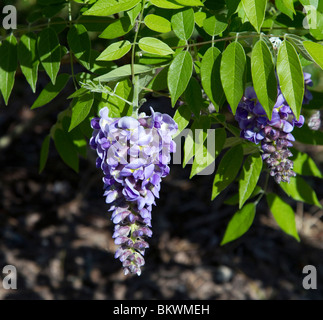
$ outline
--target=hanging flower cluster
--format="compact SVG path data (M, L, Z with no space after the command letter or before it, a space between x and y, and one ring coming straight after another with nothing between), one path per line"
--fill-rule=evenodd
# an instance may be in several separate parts
M293 162L288 158L293 155L288 148L292 146L295 139L291 133L295 127L301 127L304 123L304 118L301 114L298 121L287 103L278 86L278 96L272 114L271 120L269 120L263 107L258 100L253 87L248 87L245 91L244 95L238 106L235 117L238 122L241 129L241 137L257 144L261 143L263 152L262 157L269 167L270 173L274 178L277 183L284 182L290 182L290 177L297 175L293 170ZM304 72L305 90L303 104L307 104L312 98L311 92L306 88L313 85L310 74Z
M169 115L151 111L152 115L148 116L142 112L137 119L127 116L120 118L110 118L107 106L100 110L100 117L92 119L91 125L94 130L90 143L91 147L97 151L97 167L103 169L104 195L112 213L111 219L115 225L113 237L119 247L114 256L122 262L125 274L132 273L141 274L141 268L145 262L143 257L146 250L149 246L145 239L152 236L151 225L151 216L152 206L159 195L161 179L167 176L169 172L170 153L175 152L176 145L171 136L177 132L177 125Z

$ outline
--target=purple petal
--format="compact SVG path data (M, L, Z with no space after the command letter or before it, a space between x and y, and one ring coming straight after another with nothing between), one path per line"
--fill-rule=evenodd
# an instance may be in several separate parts
M137 120L131 117L127 116L123 117L124 118L119 119L118 123L118 127L124 129L132 129L137 128L140 124Z

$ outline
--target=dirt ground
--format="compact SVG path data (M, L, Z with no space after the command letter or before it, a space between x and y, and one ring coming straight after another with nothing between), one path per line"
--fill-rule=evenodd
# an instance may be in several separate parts
M80 175L63 165L52 142L47 166L43 174L38 174L39 151L43 139L56 119L57 113L66 106L67 91L48 106L34 111L29 110L34 99L23 81L14 90L10 105L0 110L0 269L9 264L16 266L18 274L18 290L6 290L0 285L0 299L217 299L221 300L270 299L323 299L323 211L311 206L290 202L296 212L296 220L301 239L300 244L281 231L268 210L264 199L258 206L255 220L250 230L240 239L221 248L220 243L228 222L237 208L223 204L223 200L236 192L235 186L230 188L214 202L210 201L213 176L198 176L189 181L190 167L183 169L177 165L172 165L171 174L163 181L161 196L153 210L153 237L146 255L146 265L141 276L124 276L120 262L114 259L115 246L111 238L113 225L109 218L106 204L102 196L101 172L95 168L95 154L90 151L88 159L80 162ZM316 290L305 290L302 285L303 267L310 264L316 266L318 282ZM306 148L323 170L322 148ZM308 182L314 187L323 205L322 181L310 178ZM270 190L281 194L276 184L270 183Z

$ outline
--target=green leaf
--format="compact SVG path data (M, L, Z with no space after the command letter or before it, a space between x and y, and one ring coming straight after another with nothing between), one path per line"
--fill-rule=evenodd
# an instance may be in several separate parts
M254 203L250 203L246 205L242 208L242 209L236 212L230 221L228 225L223 238L221 242L221 245L223 245L234 240L235 240L240 237L248 231L252 224L255 216L256 208L255 204Z
M201 88L197 80L193 77L192 77L189 82L187 87L184 93L184 98L188 106L193 113L198 119L200 116L200 112L203 105L202 93Z
M200 173L212 164L213 166L215 160L219 155L223 148L226 137L226 132L224 128L219 128L211 132L207 132L207 139L202 144L201 137L196 138L195 145L195 155L194 160L191 171L190 179L195 175ZM214 147L208 143L210 138L210 134L214 134L215 140ZM211 170L205 173L208 174L214 171L214 167L209 169Z
M247 21L248 23L248 18L244 9L242 2L240 2L237 8L238 17L241 19L242 24L246 23ZM227 0L230 1L232 0Z
M88 144L79 126L75 128L70 132L68 132L68 128L70 127L71 121L71 117L70 117L72 112L71 108L69 108L62 112L58 117L58 124L60 128L61 126L63 130L66 135L66 137L73 146L74 150L80 155L86 158L87 154L87 146ZM71 107L77 102L77 98L71 103Z
M55 85L56 78L60 67L61 54L61 50L58 37L55 31L51 28L46 28L39 33L38 40L38 51L39 57L43 67L50 78L53 84Z
M236 146L237 145L238 145L242 144L245 140L243 138L237 137L228 137L225 142L224 147L224 149Z
M88 92L88 89L87 89L83 87L77 90L67 97L67 99L71 99L80 97Z
M88 139L85 138L80 128L81 127L76 127L76 128L72 130L69 134L71 135L72 141L75 148L79 155L86 159L87 157L88 143Z
M42 8L42 13L45 18L50 19L54 17L56 15L62 10L63 10L66 4L67 3L59 3L55 5L46 6L45 8Z
M239 5L241 0L225 0L227 8L228 8L228 17L229 17L237 11Z
M294 212L292 208L279 197L276 194L270 193L266 195L268 205L270 209L270 210L279 226L284 232L293 237L298 241L300 241L300 239L297 232Z
M158 56L153 54L145 53L144 53L139 57L138 62L139 64L150 65L154 65L156 66L161 64L165 65L170 63L172 61L172 57L170 56Z
M187 6L203 6L203 3L199 0L176 0L173 2L176 2L182 5Z
M145 25L150 29L154 31L162 33L166 33L171 31L171 23L166 19L164 17L153 14L150 14L146 16L144 20Z
M311 5L315 7L316 8L318 7L319 1L320 0L300 0L300 2L303 6L307 5Z
M172 28L174 32L179 39L187 41L191 36L193 32L194 28L194 12L192 8L184 10L183 10L176 13L172 16L171 21Z
M51 19L50 23L50 27L55 30L56 33L58 34L62 32L67 26L67 21L60 17L55 17Z
M119 98L118 97L118 96L124 98L124 99L129 101L132 94L132 87L131 83L129 79L125 79L117 83L114 89L116 96L114 96L110 95L107 102L107 105L110 110L111 106L114 110L118 110L119 116L123 117L124 116L131 116L132 112L132 107L124 101Z
M6 106L8 103L8 101L14 85L15 79L15 75L18 63L17 62L17 41L14 35L12 34L2 41L0 48L0 92L2 93Z
M218 16L220 15L216 16L212 16L208 18L203 21L203 27L206 32L211 36L215 36L220 34L227 28L228 24L226 21L228 21L222 16Z
M195 22L198 26L202 28L203 26L203 22L206 18L206 13L202 11L199 11L194 13Z
M298 174L308 176L312 176L320 178L323 178L323 176L319 169L311 157L306 153L301 152L295 149L291 150L294 156L290 159L293 161L294 165L293 170Z
M169 0L150 0L151 3L156 6L160 8L171 9L180 9L184 7L184 6L179 4L177 1Z
M232 111L234 115L238 105L244 93L244 89L246 66L246 58L244 50L242 46L239 42L232 42L226 49L223 53L221 63L220 70L220 74L223 88L227 99Z
M293 0L275 0L275 4L278 10L285 14L291 19L293 20L293 14L296 14L294 7Z
M94 101L93 93L88 93L78 98L77 99L75 104L73 103L71 120L70 125L68 130L69 132L72 130L82 122L89 114Z
M300 61L296 51L290 43L285 40L280 46L278 53L277 62L277 72L282 93L295 115L298 120L300 115L304 94L304 80L303 73Z
M195 140L194 142L195 129L198 129L199 125L199 121L195 120L191 126L189 131L185 138L184 147L184 152L183 165L182 163L183 169L187 164L192 163L191 161L195 153Z
M176 111L173 119L178 125L178 130L176 134L173 136L175 137L178 135L186 128L190 121L191 117L191 112L187 105L183 104L185 105L181 105Z
M323 13L318 10L317 10L311 6L310 7L306 6L305 8L306 14L304 26L306 26L306 28L310 28L310 34L317 40L323 40Z
M118 0L120 1L112 0L98 0L91 8L84 13L82 14L85 15L104 16L108 16L124 11L131 9L135 6L141 1L139 0Z
M233 182L237 175L240 169L243 159L243 150L241 145L238 145L228 150L223 157L219 165L213 182L212 197L211 199L213 200L229 185Z
M267 0L242 0L242 4L249 21L254 27L257 31L259 33L264 20L266 7L267 3Z
M285 191L286 194L294 199L294 200L299 201L318 206L318 207L322 208L322 206L318 200L315 191L308 185L306 181L299 176L295 176L297 177L291 177L290 179L290 183L284 182L280 183L281 188Z
M201 68L200 70L201 74L201 82L204 90L206 94L209 98L213 104L217 112L218 112L223 103L225 99L223 88L221 83L220 72L221 54L220 50L215 47L210 47L205 53L202 59Z
M134 24L137 18L141 11L142 7L141 3L138 3L135 7L128 11L127 12L127 16L128 14L131 24L131 25L135 25Z
M145 51L149 53L154 54L165 56L165 55L174 54L174 52L167 44L156 38L149 37L145 37L140 39L138 44L141 50Z
M71 136L61 129L56 129L54 133L54 137L53 137L55 145L56 148L63 161L76 172L78 172L79 165L79 161L78 154L73 143L70 138L70 137Z
M124 65L118 68L114 69L106 74L105 74L94 79L95 81L108 82L113 81L117 81L124 78L129 76L132 74L131 70L131 66L129 63L128 65ZM135 74L139 74L147 72L150 72L153 68L149 66L134 64L134 72Z
M45 105L54 99L62 90L66 85L68 81L70 76L67 74L60 74L57 78L55 86L51 83L47 84L31 107L31 109L35 109L41 107Z
M283 3L286 8L290 10L295 14L296 14L294 7L294 0L282 0Z
M168 67L165 67L154 77L147 87L155 91L160 91L166 89L167 89L167 85Z
M190 52L185 51L178 54L174 59L171 64L169 68L167 81L168 85L169 91L171 95L172 106L174 106L178 99L182 94L185 90L188 84L192 74L193 68L193 63L192 58Z
M304 39L294 34L286 34L285 36L288 41L293 44L297 51L306 59L312 62L314 62L314 60L311 56L307 51L304 46Z
M130 42L127 40L123 40L114 43L107 47L100 55L97 59L97 60L104 61L111 61L118 60L129 52L132 46Z
M304 41L303 44L305 48L310 55L317 64L319 65L322 70L323 68L323 47L321 44L310 41Z
M109 39L113 39L121 37L130 32L133 28L133 24L132 24L130 19L128 16L124 16L111 23L99 36L99 38Z
M239 181L239 209L241 209L246 201L247 201L252 194L256 186L260 176L262 168L263 162L260 154L258 153L256 154L252 154L248 156L244 163Z
M107 17L89 16L85 16L81 15L77 20L77 23L80 24L84 25L85 28L90 32L99 32L99 33L103 32L107 25L109 25L114 22L117 21L112 17Z
M224 204L232 205L236 205L239 204L239 193L237 193L228 199L224 201ZM255 196L259 195L259 194L264 192L262 188L258 186L257 185L249 198L250 199L254 198Z
M48 157L50 142L50 135L47 135L43 141L40 154L39 172L40 173L44 170Z
M38 72L39 61L36 54L37 40L37 35L31 32L23 35L20 39L18 46L18 60L19 60L22 72L26 78L34 93L36 92L36 87Z
M275 69L271 53L265 42L263 40L259 40L254 47L252 51L251 62L251 67L253 83L256 94L259 101L263 107L269 119L271 119L273 109L277 99L277 82L275 73Z
M183 167L185 167L188 163L192 163L190 161L195 154L196 156L195 147L196 146L200 145L200 150L202 146L207 137L208 133L208 131L207 131L210 127L211 121L210 123L210 118L207 116L203 116L199 119L195 119L193 123L190 129L191 129L187 136L185 140L184 147L184 152Z
M96 75L101 75L105 74L109 71L113 70L116 66L114 62L108 61L101 61L95 60L99 57L100 53L101 52L92 49L91 52L90 64L90 68L88 70L95 74Z
M91 41L90 40L88 33L86 29L83 25L79 24L75 25L73 25L70 29L67 35L67 38L68 44L75 57L79 60L82 65L88 69L90 68Z

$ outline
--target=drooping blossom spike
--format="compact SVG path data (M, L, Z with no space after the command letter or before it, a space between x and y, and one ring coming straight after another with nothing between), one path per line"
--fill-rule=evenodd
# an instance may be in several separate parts
M278 84L277 92L278 92L277 98L270 121L268 118L264 109L258 100L253 87L248 87L245 91L245 93L237 108L235 118L238 122L241 132L241 137L257 144L261 143L261 147L263 152L262 157L267 164L271 174L277 183L284 182L290 182L290 177L297 175L293 170L293 162L289 159L292 155L289 149L295 139L291 132L293 131L294 127L301 127L304 123L305 119L301 114L298 121L293 112L287 103L282 93ZM311 75L304 72L305 91L303 103L307 103L313 98L307 87L312 85Z
M120 118L110 118L108 108L106 107L100 110L100 117L92 119L91 124L94 131L89 145L98 152L97 167L103 169L104 194L106 201L110 206L111 218L115 225L113 237L115 242L119 247L114 255L123 263L125 274L132 273L141 274L141 268L145 263L144 256L145 250L150 245L144 240L152 236L151 225L151 217L152 205L155 205L155 198L159 197L161 179L168 175L169 171L170 153L176 152L176 145L172 138L178 127L174 120L168 115L155 112L151 109L151 116L141 113L137 119L127 116Z

